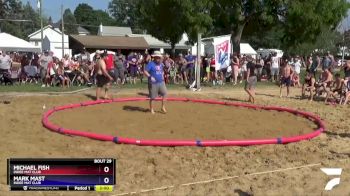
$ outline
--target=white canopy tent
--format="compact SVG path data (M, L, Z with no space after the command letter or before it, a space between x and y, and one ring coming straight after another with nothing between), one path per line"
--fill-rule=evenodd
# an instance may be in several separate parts
M40 52L40 48L39 46L35 46L28 42L24 40L6 33L0 33L0 50L19 52Z
M257 52L249 45L251 44L245 43L241 43L240 46L240 52L241 54L252 55L257 55Z
M222 38L230 40L231 35L224 35L220 36L217 36L213 37L203 38L202 41L204 45L204 49L205 53L210 54L214 54L215 50L214 49L214 43L216 39L222 39ZM243 54L248 55L252 55L253 57L257 55L257 52L253 49L249 43L240 43L240 54L243 55ZM232 52L232 43L231 45L230 52Z

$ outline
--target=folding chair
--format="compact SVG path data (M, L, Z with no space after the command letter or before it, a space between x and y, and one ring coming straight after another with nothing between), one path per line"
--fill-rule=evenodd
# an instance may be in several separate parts
M19 80L19 76L21 72L21 68L17 67L12 67L10 70L10 77L13 83L14 82L18 82Z
M30 65L28 65L24 67L24 69L26 76L25 83L31 83L33 82L38 83L38 80L37 80L39 76L38 73L39 75L38 68L36 66Z

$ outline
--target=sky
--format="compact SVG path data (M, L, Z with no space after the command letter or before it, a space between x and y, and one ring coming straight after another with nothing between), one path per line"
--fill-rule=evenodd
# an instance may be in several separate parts
M75 9L80 3L86 3L88 4L95 9L107 10L109 1L111 0L42 0L43 8L43 14L48 17L51 16L53 20L53 22L57 22L60 18L61 12L61 6L63 3L64 9L70 8L73 13ZM29 1L34 8L37 8L37 0L24 0L20 0L25 4Z

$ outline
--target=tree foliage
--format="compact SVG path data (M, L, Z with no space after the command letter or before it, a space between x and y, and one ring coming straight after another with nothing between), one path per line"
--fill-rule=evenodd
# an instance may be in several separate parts
M65 32L64 33L69 35L72 34L78 34L78 32L77 27L79 27L75 24L77 24L75 16L73 14L70 9L66 9L64 12L63 16Z
M140 26L148 31L147 32L159 39L168 43L172 46L172 52L174 55L174 50L175 44L181 40L183 33L187 33L192 43L197 41L197 33L205 34L212 24L212 20L209 14L210 8L212 5L212 0L196 0L198 1L190 0L150 0L145 3L141 3L137 6L140 13Z
M282 30L281 44L286 48L291 47L295 47L306 42L315 42L325 26L333 30L345 14L350 5L344 0L315 0L311 1L297 0L225 0L216 0L212 9L211 10L211 16L214 22L214 28L213 33L231 33L235 52L239 50L239 45L242 35L245 31L245 27L252 23L256 23L256 29L263 26L264 31L268 31L275 26L276 26Z
M80 3L76 8L74 12L74 15L78 24L79 24L91 32L91 34L97 34L98 27L101 23L102 24L106 26L111 26L116 25L116 21L112 19L109 15L109 14L104 11L100 10L95 10L89 5L85 3Z
M139 9L139 4L141 4L145 3L145 1L133 0L113 0L109 2L109 4L108 8L109 12L115 20L117 24L117 25L130 27L135 31L140 31L139 18L138 12L139 13L138 7Z
M186 17L188 5L185 4L184 1L172 0L149 0L148 3L142 4L139 5L140 14L141 18L141 22L143 26L147 31L147 32L161 40L171 44L173 50L176 44L181 40L182 36L186 29L188 21Z
M39 13L32 8L28 1L24 6L21 1L13 0L2 0L0 3L0 19L6 19L0 22L0 28L2 32L5 32L24 39L27 39L27 36L36 30L40 28L40 17ZM44 24L47 24L47 19L43 17ZM27 21L19 21L20 20L29 20ZM18 21L12 21L17 19Z

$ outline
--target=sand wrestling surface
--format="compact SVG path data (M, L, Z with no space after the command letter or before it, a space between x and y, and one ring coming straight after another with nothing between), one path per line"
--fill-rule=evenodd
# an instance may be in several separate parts
M350 106L328 106L320 102L310 103L297 97L300 93L300 89L292 89L293 94L292 98L278 98L278 89L273 87L258 90L257 105L275 105L298 109L315 113L326 121L327 131L314 139L286 145L272 145L241 147L146 147L127 145L118 145L111 142L103 142L80 137L74 137L58 134L45 129L41 123L42 114L48 109L55 106L91 100L93 90L68 95L8 94L0 94L0 195L116 195L129 195L133 193L140 195L310 195L350 195ZM247 139L297 135L310 132L316 126L310 121L282 112L258 111L233 107L186 103L168 103L168 115L158 113L154 116L144 112L147 107L147 102L128 102L124 103L100 105L58 112L49 119L63 127L128 137L137 137L149 139ZM25 158L63 158L108 157L117 159L117 187L112 193L78 192L9 192L6 183L6 158ZM171 96L195 98L207 98L225 101L243 101L247 98L242 89L208 89L195 93L184 90L168 91ZM325 191L324 186L333 178L324 174L319 168L343 168L340 184L331 191ZM146 90L122 89L113 93L113 97L131 97L140 96ZM10 100L11 104L2 104L3 100ZM156 103L157 111L161 105Z
M207 139L216 139L220 140L229 139L253 139L274 138L284 136L294 136L312 132L317 126L307 119L284 112L257 110L228 106L204 104L202 103L168 102L167 104L168 114L163 114L160 112L155 115L150 115L147 101L141 102L129 102L105 104L91 106L61 111L56 113L50 117L51 122L62 127L77 130L84 130L90 132L100 133L124 137L144 139L180 139L184 140Z

